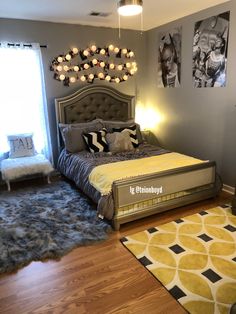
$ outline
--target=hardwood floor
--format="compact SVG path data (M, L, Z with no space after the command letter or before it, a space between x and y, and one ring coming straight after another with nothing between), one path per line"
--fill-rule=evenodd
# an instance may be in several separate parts
M121 230L111 234L108 240L91 246L77 248L59 261L35 262L13 274L0 276L0 313L18 314L33 313L56 313L71 314L76 313L103 314L112 313L159 314L182 314L186 312L158 281L124 248L119 239L123 236L171 221L178 218L198 212L203 209L207 209L222 204L229 203L232 199L231 195L222 192L219 197L159 214L121 226Z

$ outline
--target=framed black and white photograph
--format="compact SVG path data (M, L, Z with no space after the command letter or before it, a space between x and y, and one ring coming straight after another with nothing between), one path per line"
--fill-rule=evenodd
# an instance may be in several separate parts
M229 27L230 11L199 21L195 24L193 42L193 83L194 87L200 88L209 87L222 87L226 86L226 77L227 57L228 39Z
M170 88L179 87L181 82L181 52L182 30L181 26L170 30L164 33L160 34L159 38L158 47L158 87L165 87Z

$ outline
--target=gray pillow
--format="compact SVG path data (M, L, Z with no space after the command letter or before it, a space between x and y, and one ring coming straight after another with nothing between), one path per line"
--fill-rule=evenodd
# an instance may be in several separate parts
M88 149L87 148L83 138L83 133L87 133L101 130L103 126L100 121L96 121L96 123L94 119L93 124L92 122L84 123L73 125L68 126L63 128L63 134L65 145L66 150L72 153L74 153Z
M130 119L132 120L124 121L107 120L100 120L103 124L105 128L106 128L108 132L112 132L112 129L115 128L127 127L134 124L134 119Z
M122 132L107 133L106 138L107 144L108 142L109 151L114 153L128 151L134 150L133 144L132 144L128 130L123 132L121 133Z
M138 142L139 144L143 143L143 139L142 134L140 129L140 125L134 122L134 119L130 119L132 120L124 121L126 122L122 121L104 120L101 120L104 126L108 131L108 132L112 132L113 130L113 128L120 128L129 127L135 124L136 126L136 130Z
M63 141L65 142L64 131L64 129L71 128L78 128L80 129L92 127L93 128L95 126L96 128L99 123L99 125L100 130L103 126L103 125L100 119L96 119L88 122L75 123L67 124L63 123L59 123L58 126L60 130L60 132L62 136ZM91 129L92 132L93 130L94 129Z

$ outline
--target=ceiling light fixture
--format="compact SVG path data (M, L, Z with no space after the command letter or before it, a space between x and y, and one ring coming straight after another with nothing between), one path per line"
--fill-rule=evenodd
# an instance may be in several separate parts
M119 24L119 38L121 38L121 30L120 32L121 24L121 16L128 17L126 16L131 16L140 15L141 17L141 35L143 31L143 0L118 0L117 5L118 7L117 12L118 10Z
M143 8L142 7L143 1L141 0L119 0L118 3L118 14L122 16L132 16L137 15L141 13L142 13Z

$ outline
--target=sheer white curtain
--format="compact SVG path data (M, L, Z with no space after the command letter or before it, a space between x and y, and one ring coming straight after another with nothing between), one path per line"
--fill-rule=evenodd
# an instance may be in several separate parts
M32 47L25 47L22 45L19 47L8 47L7 44L2 43L0 49L0 100L0 156L9 150L7 139L7 134L33 133L35 147L38 153L42 153L52 161L52 153L49 132L47 106L45 92L41 51L38 44L32 44Z

